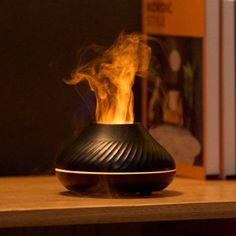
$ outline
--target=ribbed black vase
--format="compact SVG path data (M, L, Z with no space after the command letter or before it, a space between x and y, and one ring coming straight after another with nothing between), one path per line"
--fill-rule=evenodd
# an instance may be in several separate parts
M149 194L153 191L158 191L164 189L171 182L175 175L176 170L174 161L170 154L159 144L152 137L142 125L138 123L132 124L101 124L93 123L84 130L74 142L66 147L57 158L55 171L57 176L64 186L70 190L80 192L87 191L90 189L95 189L99 192L99 186L104 186L104 181L106 186L112 191L128 193L134 193Z

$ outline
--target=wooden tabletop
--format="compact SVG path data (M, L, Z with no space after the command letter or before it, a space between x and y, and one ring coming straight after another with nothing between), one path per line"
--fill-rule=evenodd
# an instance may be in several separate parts
M85 196L73 195L62 186L58 181L55 176L37 176L32 177L0 177L0 227L38 226L84 224L135 222L174 220L201 219L236 218L236 181L208 180L209 181L179 178L175 178L173 182L164 191L156 193L149 197L133 196L114 197L108 196Z

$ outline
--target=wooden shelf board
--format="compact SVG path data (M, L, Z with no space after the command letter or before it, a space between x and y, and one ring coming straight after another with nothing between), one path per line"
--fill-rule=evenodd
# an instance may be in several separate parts
M231 218L236 218L236 181L210 180L197 180L181 178L176 178L167 189L161 192L155 193L149 197L127 196L119 198L113 198L109 196L104 197L100 196L85 196L73 195L62 186L58 181L55 176L35 176L31 177L0 177L0 227L42 226L55 225L89 224L106 223L138 222L176 220L204 219Z

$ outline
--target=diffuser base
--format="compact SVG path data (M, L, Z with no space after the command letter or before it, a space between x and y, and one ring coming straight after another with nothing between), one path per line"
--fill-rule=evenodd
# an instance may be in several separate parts
M116 194L132 194L149 195L153 192L162 190L168 186L174 178L176 171L175 169L171 170L162 171L142 172L95 172L77 171L73 171L61 169L56 168L55 171L58 178L63 185L68 189L74 192L81 193L95 193Z

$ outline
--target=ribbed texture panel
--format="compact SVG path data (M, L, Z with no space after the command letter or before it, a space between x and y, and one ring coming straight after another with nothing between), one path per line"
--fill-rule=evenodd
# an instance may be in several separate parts
M110 125L94 124L88 127L72 144L65 148L57 160L57 167L60 168L69 170L90 171L126 172L135 172L158 171L175 169L175 164L173 159L167 151L156 142L140 124L128 125Z

